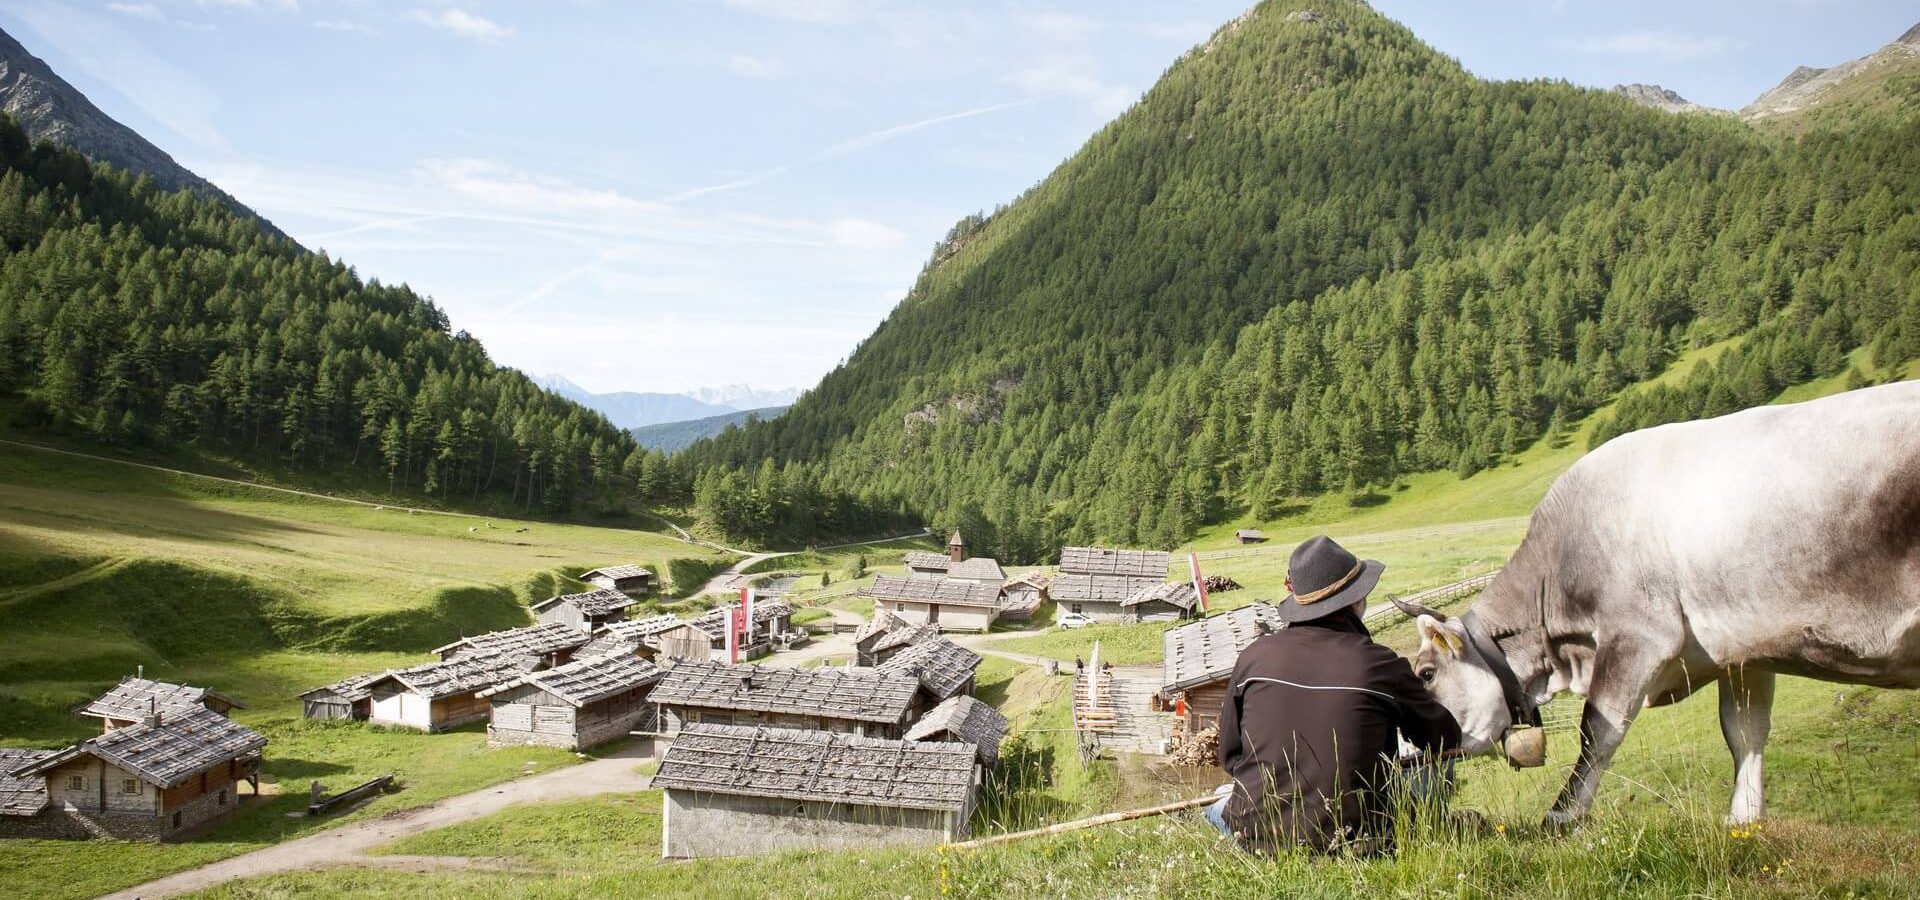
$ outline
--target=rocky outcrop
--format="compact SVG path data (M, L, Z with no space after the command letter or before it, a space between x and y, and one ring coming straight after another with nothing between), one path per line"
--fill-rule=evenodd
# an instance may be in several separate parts
M1827 68L1799 66L1777 85L1740 110L1738 115L1750 121L1798 112L1820 103L1843 85L1856 79L1883 74L1892 67L1901 66L1920 60L1920 23L1894 41L1869 55Z
M1723 111L1690 102L1676 92L1657 85L1635 83L1631 84L1615 85L1610 91L1641 105L1676 113L1717 112Z
M283 233L232 196L177 163L168 154L131 129L114 120L6 32L0 31L0 110L13 117L33 140L52 142L74 149L93 161L149 176L158 187L170 191L187 189L200 196L220 202L241 215L260 221L269 232L284 237Z

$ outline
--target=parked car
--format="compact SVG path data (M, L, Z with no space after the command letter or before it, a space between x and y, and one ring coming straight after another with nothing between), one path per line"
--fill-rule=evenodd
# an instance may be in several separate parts
M1076 612L1066 612L1058 615L1055 621L1056 627L1066 629L1083 627L1092 624L1093 620L1085 614Z

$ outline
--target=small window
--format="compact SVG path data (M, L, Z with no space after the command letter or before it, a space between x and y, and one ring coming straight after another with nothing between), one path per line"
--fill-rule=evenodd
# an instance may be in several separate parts
M138 794L141 792L140 783L137 779L132 779L122 779L121 790L121 794Z
M217 799L217 805L224 806L227 802L227 791L223 788L219 793Z
M171 817L171 824L173 828L179 828L181 825L182 817L180 812L174 812Z
M1073 603L1071 606L1071 613L1079 614L1083 612L1082 604L1078 603Z
M896 602L896 612L904 612L904 603L900 602Z
M80 775L68 775L66 781L66 789L74 791L80 791L85 789L86 785L84 776Z

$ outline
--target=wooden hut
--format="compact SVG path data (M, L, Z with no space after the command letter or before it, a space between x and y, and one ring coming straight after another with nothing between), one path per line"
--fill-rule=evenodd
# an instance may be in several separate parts
M590 633L607 624L624 619L629 608L637 602L633 597L619 591L604 588L584 593L561 595L534 604L529 608L539 622L565 624Z
M1242 544L1252 544L1265 542L1267 537L1262 530L1249 528L1237 530L1235 534L1236 540Z
M844 668L794 669L706 662L673 666L654 688L649 698L661 708L659 731L669 739L687 727L698 724L761 725L840 732L879 737L898 737L904 730L922 687L914 673Z
M998 615L1001 603L999 578L988 582L947 578L907 577L879 575L870 586L861 589L860 594L872 598L877 605L912 623L931 625L943 631L966 631L987 632Z
M1041 571L1033 571L1010 578L1002 584L1002 606L998 619L1002 621L1028 621L1050 597L1051 576Z
M580 575L578 580L591 584L597 587L635 595L648 593L652 586L653 572L641 566L629 564L594 569Z
M1010 724L997 709L971 696L953 696L935 707L914 723L904 735L904 739L918 741L947 741L973 745L980 764L989 768L997 763L1001 744Z
M1165 581L1168 571L1169 554L1161 551L1069 546L1062 549L1059 571L1069 574L1119 576Z
M737 606L729 605L713 609L685 623L707 638L708 659L716 662L731 663L727 650L726 631ZM750 630L748 638L740 643L739 658L743 662L766 656L772 652L772 645L766 634L759 630Z
M474 694L520 677L529 670L522 657L495 652L474 652L451 659L384 673L368 684L371 723L437 732L487 718L491 705Z
M930 708L953 697L972 694L975 687L975 673L982 660L979 655L941 636L936 635L908 646L876 667L877 671L910 675L919 682L921 690L915 705L917 711Z
M1084 615L1097 622L1116 623L1138 621L1136 610L1127 603L1142 591L1161 585L1165 575L1148 578L1109 574L1067 573L1054 578L1049 589L1051 596L1059 608Z
M1198 605L1198 594L1192 582L1166 582L1144 585L1121 603L1121 621L1129 623L1160 621L1176 621L1194 615Z
M590 635L574 627L556 622L550 622L463 638L435 649L435 653L445 660L472 653L497 653L526 660L524 667L528 669L558 665L570 661L574 650L588 642Z
M1163 636L1163 682L1158 695L1161 704L1183 714L1180 722L1189 734L1215 726L1239 652L1259 637L1283 627L1271 604L1258 603L1190 622L1167 630Z
M374 672L352 676L332 684L311 690L299 695L303 705L303 716L309 719L365 721L371 715L371 692L368 686L386 673Z
M249 782L257 795L261 757L266 738L212 710L196 705L152 712L135 723L118 727L65 749L36 756L12 771L9 781L14 813L0 817L0 827L8 833L74 837L103 836L129 840L173 839L230 814L238 807L237 783ZM38 779L40 790L22 789L25 779ZM39 810L26 814L34 802L44 802Z
M663 675L661 668L630 654L584 658L554 669L533 672L477 693L491 704L488 746L542 745L579 750L622 737L639 727L651 727L655 707L646 700L649 690Z
M939 636L939 630L933 626L913 624L883 608L877 608L873 618L854 632L857 665L864 667L878 666L913 644Z
M946 554L927 551L907 551L903 556L903 562L910 573L923 575L944 576L954 561Z
M672 858L748 855L800 850L818 851L894 845L933 845L965 839L975 796L975 749L966 743L909 741L779 728L697 725L684 732L664 757L651 783L663 791L662 856Z
M210 689L152 680L135 676L125 678L114 687L75 711L80 717L101 719L104 732L140 722L153 711L177 712L203 708L224 716L236 708L246 708L244 704Z

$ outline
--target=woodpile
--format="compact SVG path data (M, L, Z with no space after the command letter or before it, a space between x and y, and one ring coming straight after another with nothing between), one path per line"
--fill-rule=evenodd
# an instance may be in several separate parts
M1242 588L1240 584L1229 576L1219 575L1209 575L1204 578L1205 589L1210 593L1238 590Z
M1195 733L1176 736L1174 745L1169 755L1169 763L1176 766L1204 767L1217 765L1218 743L1218 729L1216 725Z

